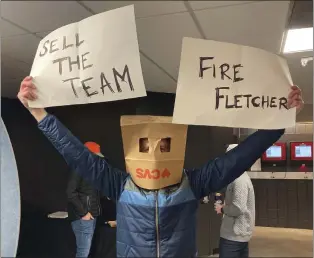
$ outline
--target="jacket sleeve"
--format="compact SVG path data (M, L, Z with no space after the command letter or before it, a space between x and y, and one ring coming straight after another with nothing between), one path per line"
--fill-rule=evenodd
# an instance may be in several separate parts
M38 125L39 128L63 157L68 165L71 171L75 171L80 176L93 185L97 189L110 198L116 200L119 198L124 182L127 177L127 173L118 169L114 168L103 159L89 151L55 116L48 114Z
M199 199L207 195L212 192L217 192L232 182L250 168L254 164L257 159L261 157L264 152L283 135L285 129L280 129L278 130L259 130L248 137L240 144L220 157L214 160L209 162L201 168L188 170L185 171L189 180L192 189L197 199Z
M223 207L223 213L230 217L237 217L244 213L246 207L248 195L248 188L246 185L235 180L235 181L231 183L232 199L231 203Z
M68 184L66 193L67 193L68 202L73 206L77 214L81 217L85 216L88 212L88 211L81 201L78 196L78 192L77 190L80 184L81 180L81 178L74 172L72 172Z

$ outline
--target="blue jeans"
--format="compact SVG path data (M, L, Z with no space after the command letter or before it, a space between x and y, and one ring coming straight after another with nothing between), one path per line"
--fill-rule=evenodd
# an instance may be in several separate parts
M76 257L85 258L87 258L89 254L91 246L96 224L96 218L93 220L81 220L83 219L73 221L71 224L73 231L75 235L76 241L77 250L76 251Z
M241 242L233 241L222 238L220 238L219 249L219 257L222 258L248 258L249 256L249 247L248 242Z

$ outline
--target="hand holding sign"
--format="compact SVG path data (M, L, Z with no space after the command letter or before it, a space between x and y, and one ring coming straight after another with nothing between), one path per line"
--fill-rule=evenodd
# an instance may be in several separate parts
M28 103L32 107L43 107L111 101L146 96L146 92L142 74L136 29L134 11L134 6L128 6L92 16L77 23L70 24L54 31L44 38L39 44L32 68L31 75L38 90L38 100Z
M42 108L31 108L28 103L32 103L32 101L36 101L38 97L37 96L37 90L35 85L33 84L31 75L24 78L24 79L21 83L20 89L18 94L17 96L20 101L30 112L38 122L42 120L47 114L47 112Z
M287 63L283 58L260 49L227 43L198 39L184 38L183 42L179 75L173 120L174 123L219 126L243 128L268 129L288 128L295 124L295 109L288 109L295 106L288 102L288 96L292 82Z
M23 105L28 109L29 109L28 101L33 101L37 99L36 88L34 84L32 82L32 77L30 76L28 76L24 78L24 79L21 83L19 92L17 96Z
M296 107L297 114L302 110L304 106L304 102L302 97L302 93L300 88L297 86L295 85L291 87L291 91L288 96L288 104L287 104L289 109L292 108Z

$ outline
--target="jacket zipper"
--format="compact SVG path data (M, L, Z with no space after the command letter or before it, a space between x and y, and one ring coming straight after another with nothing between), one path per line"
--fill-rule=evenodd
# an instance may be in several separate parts
M155 216L156 216L155 220L156 224L156 234L157 242L156 240L157 244L156 242L157 248L157 258L161 257L160 256L160 252L159 235L159 229L158 212L158 189L155 193L156 199L155 214L156 212Z
M102 215L102 210L100 200L100 194L97 190L97 201L98 205L99 215Z
M89 196L87 196L87 207L89 213L90 211L90 205Z
M97 190L96 195L97 203L99 215L101 215L102 212L100 202L99 198L100 200L100 195L98 191ZM89 213L91 210L90 198L91 197L87 196L87 207Z

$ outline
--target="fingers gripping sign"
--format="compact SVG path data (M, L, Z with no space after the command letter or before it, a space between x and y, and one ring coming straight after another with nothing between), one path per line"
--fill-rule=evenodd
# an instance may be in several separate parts
M18 97L19 99L26 108L29 108L28 103L28 101L32 101L36 100L37 96L36 92L36 88L32 81L32 77L31 76L27 76L21 83L20 88L20 92L19 90Z
M304 102L302 96L302 92L300 88L298 86L294 85L295 86L291 86L291 91L288 96L288 109L296 107L296 112L299 113L302 109L304 105Z
M26 76L21 83L19 92L18 92L17 96L20 101L31 113L38 122L42 120L47 114L44 108L30 108L29 105L29 101L35 101L38 97L36 92L37 92L36 86L34 85L32 79L34 79L30 76Z

